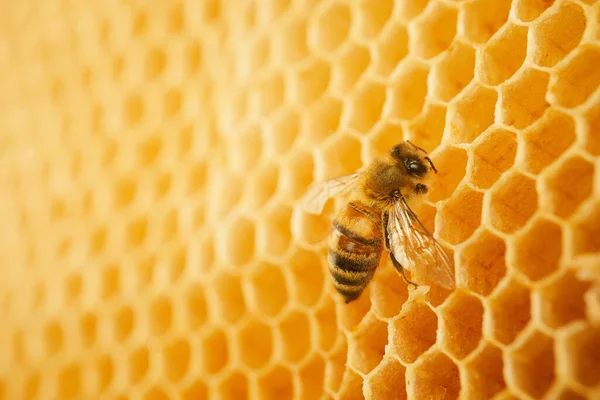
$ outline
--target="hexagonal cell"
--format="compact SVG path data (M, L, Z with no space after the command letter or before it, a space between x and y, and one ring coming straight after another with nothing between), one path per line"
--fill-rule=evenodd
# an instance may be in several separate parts
M473 74L475 63L475 50L471 45L460 42L455 42L450 47L447 52L432 68L429 81L430 95L442 101L447 102L451 101L473 78Z
M257 165L263 153L263 147L262 126L252 124L243 129L237 130L235 136L231 136L226 147L228 168L234 173L245 175ZM263 115L260 111L258 115Z
M46 356L50 357L58 353L62 348L64 340L64 336L63 329L58 322L52 321L45 326L43 333L46 351Z
M291 372L285 368L280 366L277 366L270 370L258 379L258 384L259 398L267 400L276 400L293 398L294 389L293 386L293 378Z
M476 355L468 360L465 365L465 380L463 387L465 395L471 398L491 398L506 387L503 374L503 367L502 350L487 342L484 347L479 350Z
M210 374L215 374L221 371L227 363L229 358L228 339L226 333L220 329L213 328L209 332L205 334L201 341L202 347L202 360L204 371Z
M221 399L226 400L235 400L244 399L248 398L248 385L247 380L245 374L237 371L235 371L225 378L220 384L218 388L218 391Z
M551 108L545 116L522 132L519 137L519 149L517 157L517 163L528 171L534 173L539 173L546 167L554 162L565 151L574 143L576 137L575 130L575 124L572 118L568 115Z
M306 212L300 204L300 207L295 209L292 215L291 227L293 238L299 242L299 244L312 246L323 243L332 232L331 225L331 219L332 217L330 212L325 212L317 215ZM329 205L326 206L326 211ZM334 203L328 203L332 205Z
M489 200L487 203L489 220L493 227L505 233L512 233L524 226L527 221L532 217L538 207L537 201L538 199L535 185L535 181L517 172L510 172L503 175L501 179L494 185L489 193Z
M476 82L472 82L448 105L448 118L449 123L446 135L448 135L448 140L453 143L469 143L476 139L481 133L494 123L495 116L495 109L498 96L497 91L482 86Z
M298 363L305 357L311 348L311 337L309 320L306 314L298 311L291 311L279 321L279 332L282 336L283 350L283 355L285 359L293 363Z
M403 400L407 399L405 383L405 368L402 364L392 357L385 357L378 366L365 380L365 390L367 398L387 400Z
M154 335L162 335L170 329L172 322L173 309L170 298L160 296L152 301L150 305L149 316L151 330Z
M587 253L596 254L600 251L600 202L595 201L587 203L579 209L578 213L572 219L573 225L571 229L573 230L571 245L572 251L574 255L578 255Z
M476 0L466 4L463 8L460 17L460 22L462 26L463 33L467 39L475 43L482 44L488 41L494 34L499 29L507 22L511 6L511 0L503 0L491 2L484 0Z
M517 150L517 145L515 133L501 128L492 127L481 136L474 144L472 161L468 168L469 180L475 187L487 189L493 185L503 173L513 165Z
M438 323L436 314L425 302L411 302L405 304L400 315L393 320L390 324L391 349L391 354L395 355L405 364L413 363L423 353L436 343L436 335Z
M368 48L362 46L357 44L353 44L344 48L332 66L331 79L330 87L332 92L342 95L347 95L355 86L371 62L371 57Z
M409 399L451 399L458 398L458 394L460 390L459 370L449 357L439 351L435 351L422 356L417 364L408 367L406 379L407 385L407 393Z
M551 67L561 60L577 47L583 35L586 25L586 17L583 9L578 5L572 2L562 2L557 9L545 14L539 19L534 22L532 26L532 39L531 57L532 61L538 65L546 67Z
M327 7L318 11L314 21L309 24L308 38L310 47L318 51L329 53L333 52L345 42L349 33L352 21L352 15L349 8L344 4L335 2L333 3L327 3Z
M245 288L248 294L249 302L249 308L258 312L262 315L274 316L279 314L288 301L287 285L280 267L271 264L261 263L252 270L252 274L248 283Z
M404 136L401 124L384 121L380 121L369 133L368 140L366 144L368 156L369 159L374 159L390 151L392 147L400 142Z
M204 294L205 288L198 284L193 284L185 290L185 311L186 309L185 319L190 329L195 330L202 326L206 320L208 311L206 299Z
M138 218L133 218L129 221L127 223L125 235L125 240L130 249L138 248L144 245L148 235L148 217L140 217Z
M346 369L346 362L347 348L344 335L342 335L342 339L334 350L329 353L326 360L325 377L325 385L326 391L333 393L337 392L341 385L344 373Z
M397 0L396 3L395 16L396 14L401 21L407 22L413 19L423 12L427 6L430 0Z
M436 149L435 153L431 154L431 158L438 171L429 187L427 198L430 202L435 202L449 198L455 191L457 187L465 175L468 158L467 152L461 148L453 146L444 146ZM416 144L419 145L418 141Z
M277 34L269 35L272 42L272 51L274 60L279 62L283 65L287 65L301 60L308 56L307 35L307 22L302 16L281 21L282 25Z
M545 196L541 200L542 208L549 211L562 218L568 218L574 213L582 202L591 195L593 189L594 171L594 165L580 156L573 156L564 160L555 168L543 177L542 184L543 182Z
M559 342L558 351L559 351L558 358L563 365L567 376L588 387L594 387L600 384L600 328L586 323L582 323L573 328L564 340Z
M343 109L343 104L339 99L329 96L325 96L319 100L316 104L312 105L310 109L306 110L301 121L301 140L303 144L309 148L318 146L325 138L329 137L332 133L337 132L340 124L341 116Z
M362 391L363 382L363 378L354 371L352 369L346 368L343 377L339 390L337 394L339 399L358 400L363 400L364 398Z
M580 280L574 270L567 270L545 285L534 291L532 297L534 305L533 309L539 316L538 318L551 328L559 328L575 320L585 318L585 302L584 297L591 284L590 282Z
M427 93L427 77L429 73L429 68L426 64L413 60L405 60L398 67L391 78L387 91L387 95L389 99L385 106L384 112L384 116L391 118L403 120L410 120L418 115L421 111L423 107Z
M527 50L527 39L528 31L527 27L516 25L508 22L505 26L484 45L479 57L476 71L476 75L482 82L491 85L498 85L512 77L515 73L522 65L525 59Z
M146 400L168 400L169 396L165 390L164 390L159 387L155 386L148 388L145 393L143 399Z
M258 233L257 247L261 255L265 255L276 258L282 256L288 249L292 240L291 235L290 224L292 211L289 207L280 205L281 206L274 206L266 210L260 219L257 229Z
M551 7L555 0L516 0L514 7L516 17L520 20L524 22L529 22L534 20L543 13L546 9Z
M363 80L355 89L346 103L346 106L342 115L342 125L360 132L367 132L380 120L386 99L386 87L382 84L371 81Z
M441 227L438 233L440 237L449 243L455 245L463 242L468 239L481 224L483 193L474 190L464 183L456 189L451 198L444 203L439 210L438 217L442 222L440 224Z
M440 328L441 336L441 340L440 344L452 355L458 359L462 359L476 348L482 336L483 306L478 298L467 294L461 290L453 293L443 305L438 309L441 313L441 323Z
M540 217L538 217L523 231L516 236L513 242L509 242L509 247L513 248L512 256L509 263L533 282L544 278L558 269L563 247L563 239L562 230L560 226L550 220Z
M229 220L224 223L217 232L216 247L217 253L224 263L236 266L242 266L248 263L254 257L255 237L255 230L254 223L250 220L242 216L237 215L233 215Z
M408 298L408 287L398 275L397 271L390 265L380 265L376 271L375 275L370 285L370 295L372 303L372 311L379 319L392 318L398 315L403 305Z
M306 105L311 104L327 91L330 80L330 67L328 62L318 59L301 64L303 65L291 73L289 87L290 97L293 101L301 105Z
M353 331L368 314L371 308L370 293L370 286L369 284L359 298L347 304L341 301L342 297L338 292L332 293L332 297L337 301L337 311L339 324L348 331ZM333 285L330 280L330 284L333 292Z
M270 44L267 35L258 35L258 36L249 41L246 48L242 48L239 55L241 61L235 64L233 68L235 68L234 73L240 80L245 80L254 75L269 62L270 56Z
M140 95L130 94L124 100L122 114L123 118L123 122L126 126L131 128L136 127L145 116L145 111L144 101Z
M135 315L133 310L128 306L121 306L119 310L115 312L113 325L114 329L114 335L117 342L123 342L127 340L131 334L133 330L135 323Z
M549 77L548 73L532 68L520 69L518 73L500 87L500 100L498 117L498 121L507 125L522 129L530 125L542 116L549 106L546 100L546 92L548 87Z
M596 156L600 156L600 135L594 134L600 131L600 103L592 105L589 109L584 112L583 117L585 121L583 132L585 143L585 148L588 153ZM598 8L600 11L600 6Z
M237 351L241 357L241 361L251 369L258 369L264 366L270 360L273 349L273 342L271 328L267 325L255 319L251 319L242 327L239 333L236 337L237 341Z
M376 75L383 77L388 77L395 69L398 64L408 53L408 43L409 37L405 26L397 23L391 23L383 31L376 40L373 52L373 69Z
M248 181L244 195L246 203L248 207L259 208L269 201L275 194L277 190L279 178L279 168L273 164L267 164L260 167L245 179ZM252 256L252 251L246 252L254 247L254 228L252 224L249 220L243 219L243 227L248 231L245 233L251 232L252 241L244 242L248 249L240 251L236 256L242 258L242 260ZM252 242L252 246L248 245Z
M323 351L329 351L335 344L338 337L337 319L335 304L332 299L326 299L319 308L315 311L315 320L316 320L318 347Z
M507 376L513 384L533 398L542 398L552 384L555 378L554 344L552 338L538 331L533 331L526 336L517 346L508 353L507 360Z
M319 179L326 179L349 174L356 172L362 166L361 157L361 144L359 140L354 137L344 133L340 133L332 137L315 151L315 176Z
M96 342L97 336L97 326L98 324L96 315L89 313L85 313L81 318L79 322L79 326L81 337L82 343L84 347L90 347ZM53 346L62 346L62 332L57 331L61 336L54 336L55 333L51 331L49 336L45 340L49 340L47 344L49 349L56 348Z
M492 294L488 301L489 313L486 313L484 327L486 331L486 337L492 337L504 344L510 344L525 327L530 319L530 294L528 288L515 280L506 280L498 290Z
M287 270L292 274L291 281L294 283L290 289L293 303L309 306L314 305L318 300L323 292L324 274L324 267L320 258L313 252L301 248L297 248L288 260Z
M122 178L115 183L113 198L113 204L115 208L119 210L127 207L134 202L136 195L137 190L137 186L136 182L132 179L128 178Z
M412 53L419 57L428 59L434 57L449 47L453 40L456 34L457 24L457 12L456 8L438 1L434 1L428 6L420 17L409 28L411 32L409 47ZM430 29L433 25L437 29Z
M324 360L319 356L314 356L298 371L299 385L299 398L303 400L310 400L318 398L324 393L324 386L325 364Z
M489 231L484 229L478 231L464 246L458 250L459 263L460 267L457 270L457 278L459 285L479 294L486 296L491 293L498 283L506 273L506 247L503 239L495 235Z
M368 1L358 2L356 5L357 9L356 14L356 29L359 36L366 38L373 39L379 34L386 23L390 19L394 6L394 0L384 0L374 3Z
M95 361L96 376L97 382L97 392L102 393L106 391L109 387L114 377L114 362L110 355L103 355L98 357Z
M71 364L59 371L56 383L58 387L57 390L59 398L78 398L81 393L82 380L81 373L82 367L75 364Z
M300 125L300 118L296 110L289 108L283 108L276 113L269 121L266 121L262 131L265 138L265 152L274 155L282 155L287 153L293 146L296 139L299 135Z
M246 311L246 302L243 295L239 277L223 272L218 275L213 277L212 285L208 286L213 293L214 299L209 300L209 304L217 307L216 315L229 323L233 323L240 319Z
M196 381L189 385L187 387L181 394L183 400L205 400L209 398L209 390L205 383L200 380L196 380Z
M369 314L357 329L348 336L348 362L354 369L363 374L367 374L377 366L381 361L385 353L385 349L388 339L387 323L377 319L374 315Z
M173 382L177 382L184 378L187 372L190 362L190 345L185 339L177 339L165 346L163 356L163 364L162 362L164 376L169 380Z
M211 185L211 192L208 199L206 208L206 214L211 221L223 221L232 211L240 200L244 189L244 182L241 177L231 174L227 174L223 173L218 181L212 184ZM165 232L164 234L166 237L169 233ZM172 237L172 234L167 237Z
M568 108L573 108L585 102L597 89L600 85L600 69L595 67L600 64L600 48L594 46L586 45L578 48L575 55L565 64L556 70L550 82L548 96L549 102Z
M447 110L445 106L437 104L426 103L421 114L409 122L406 137L426 150L434 150L441 142L444 130Z
M255 115L269 115L285 102L286 94L286 89L285 80L283 74L275 72L255 81L250 89L248 100L249 111Z

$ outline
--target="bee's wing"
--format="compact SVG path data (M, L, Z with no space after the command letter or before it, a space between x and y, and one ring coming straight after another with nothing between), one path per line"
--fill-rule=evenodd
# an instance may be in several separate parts
M332 179L313 183L309 188L302 201L304 209L308 212L314 214L320 214L322 211L327 201L331 198L339 195L343 192L350 189L357 181L361 173L356 173L347 175Z
M406 269L411 271L411 278L418 283L429 282L448 289L454 288L454 270L452 262L440 244L436 241L431 233L424 227L415 214L410 208L404 199L400 199L390 210L387 229L389 237L389 242L392 253L397 260Z

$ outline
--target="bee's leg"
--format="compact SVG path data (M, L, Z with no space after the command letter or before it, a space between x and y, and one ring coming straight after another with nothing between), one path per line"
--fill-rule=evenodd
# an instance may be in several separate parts
M385 246L392 263L396 269L402 276L406 283L413 286L415 289L419 286L407 278L404 269L400 263L395 257L390 246L389 239L389 234L387 226L388 226L388 221L389 217L386 212L383 216Z

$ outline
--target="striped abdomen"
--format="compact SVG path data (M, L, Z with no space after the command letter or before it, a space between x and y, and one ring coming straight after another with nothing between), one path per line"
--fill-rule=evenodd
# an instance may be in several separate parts
M329 239L329 269L338 292L343 295L347 303L358 298L371 280L380 260L382 249L382 233L381 216L375 210L357 202L351 202L339 211L332 223L333 231Z

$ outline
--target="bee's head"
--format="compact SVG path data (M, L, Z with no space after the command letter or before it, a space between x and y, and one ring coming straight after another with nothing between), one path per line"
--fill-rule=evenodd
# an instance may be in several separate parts
M415 194L424 194L428 192L428 187L425 182L432 172L437 173L437 170L425 150L415 145L411 142L407 140L391 148L390 154L399 169L406 173L410 187Z

